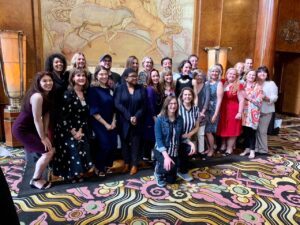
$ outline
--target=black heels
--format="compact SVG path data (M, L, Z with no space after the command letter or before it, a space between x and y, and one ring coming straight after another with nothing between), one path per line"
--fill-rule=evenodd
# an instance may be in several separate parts
M51 183L47 181L43 184L43 186L39 188L39 187L34 184L34 182L41 180L41 178L33 178L30 180L30 184L31 188L39 189L41 190L45 190L51 187Z

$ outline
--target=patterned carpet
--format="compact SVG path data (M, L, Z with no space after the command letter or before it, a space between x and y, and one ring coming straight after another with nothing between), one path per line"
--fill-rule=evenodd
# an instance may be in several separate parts
M14 157L1 157L0 162L10 187L21 223L34 225L61 224L80 224L141 225L208 224L250 225L271 224L300 224L300 118L284 117L283 125L278 136L269 136L269 143L272 154L268 156L259 156L251 161L242 156L240 161L208 167L202 167L191 170L190 174L196 179L190 183L179 180L177 184L161 188L156 185L153 176L148 176L103 184L95 183L87 185L82 184L71 188L39 194L18 197L18 187L21 183L25 165L23 149L16 149L12 151Z

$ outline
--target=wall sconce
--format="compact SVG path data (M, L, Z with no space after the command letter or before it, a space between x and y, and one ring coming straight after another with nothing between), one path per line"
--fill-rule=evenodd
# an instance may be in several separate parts
M7 145L12 147L21 146L21 145L12 135L11 131L13 122L18 115L20 111L21 106L20 105L21 100L24 94L24 83L26 76L26 36L20 31L0 30L0 71L4 89L5 94L9 99L10 104L4 110L4 124L6 144Z
M223 47L218 46L214 47L205 47L204 49L208 54L208 68L209 68L214 65L219 63L220 64L223 66L223 77L224 75L226 70L227 64L227 55L229 50L233 50L232 49L231 47Z

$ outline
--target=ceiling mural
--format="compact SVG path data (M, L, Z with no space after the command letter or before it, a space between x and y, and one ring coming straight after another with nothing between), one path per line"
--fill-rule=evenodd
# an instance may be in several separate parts
M41 8L43 35L44 56L54 52L62 52L69 60L75 52L80 51L84 52L87 58L89 65L96 65L98 61L99 56L105 53L110 53L113 57L114 65L120 67L124 66L126 60L129 55L135 55L140 59L147 55L152 57L157 65L164 56L171 56L175 63L187 57L192 51L193 20L194 16L194 0L41 0Z

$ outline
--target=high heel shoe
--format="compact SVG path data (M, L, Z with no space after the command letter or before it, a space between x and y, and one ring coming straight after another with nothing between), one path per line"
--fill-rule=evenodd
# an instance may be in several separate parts
M34 182L41 180L43 179L39 178L33 178L29 181L31 182L29 183L32 189L33 188L43 190L45 190L51 187L51 183L47 181L42 185L43 186L39 188L39 187L34 184Z

